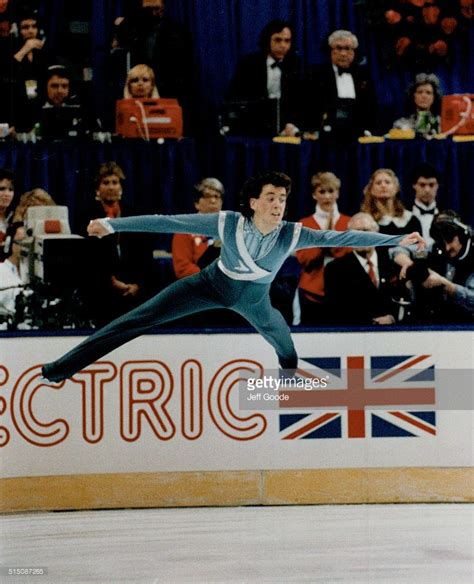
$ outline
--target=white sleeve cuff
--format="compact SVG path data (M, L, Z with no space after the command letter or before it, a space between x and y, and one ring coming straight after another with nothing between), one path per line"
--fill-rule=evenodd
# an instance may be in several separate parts
M108 218L102 218L98 220L100 221L100 223L105 227L110 234L116 232L110 223Z

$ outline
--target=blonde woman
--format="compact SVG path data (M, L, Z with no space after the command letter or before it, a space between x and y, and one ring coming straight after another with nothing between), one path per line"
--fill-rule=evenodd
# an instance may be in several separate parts
M421 225L418 219L409 211L405 207L400 198L400 184L398 178L392 169L385 168L380 168L371 175L369 182L364 189L364 198L360 211L370 214L380 226L380 232L391 235L397 235L414 232L412 231L421 232Z
M123 98L159 98L160 96L156 85L155 76L153 69L147 65L143 64L139 64L130 69L127 76L125 84Z
M13 221L18 222L24 221L26 214L28 208L34 206L55 206L56 204L51 195L41 188L36 188L27 192L26 192L21 196L18 204L14 212Z

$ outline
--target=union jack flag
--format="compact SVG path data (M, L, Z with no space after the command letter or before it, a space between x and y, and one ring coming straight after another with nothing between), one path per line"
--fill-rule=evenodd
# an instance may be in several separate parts
M290 408L292 412L280 413L279 426L281 438L285 440L295 439L409 437L436 435L435 393L435 367L431 355L410 355L406 356L374 356L367 359L362 356L319 358L303 358L303 367L298 368L298 375L303 378L330 378L327 387L323 389L280 389L280 393L288 394L288 401L279 401L280 409Z

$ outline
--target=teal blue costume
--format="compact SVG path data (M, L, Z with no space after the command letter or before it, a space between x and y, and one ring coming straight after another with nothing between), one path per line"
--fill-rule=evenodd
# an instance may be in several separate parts
M297 356L288 326L279 312L271 306L269 295L270 285L286 258L295 250L310 247L361 247L398 245L403 236L389 236L372 232L350 231L345 232L313 230L304 227L299 223L283 222L268 234L263 236L257 229L253 221L236 212L224 211L220 213L166 216L155 215L102 220L111 232L195 233L221 239L222 244L221 257L199 273L175 282L145 303L108 324L59 359L42 367L44 377L53 382L67 379L83 368L120 346L156 326L200 311L217 308L228 308L242 315L276 350L280 365L284 369L294 369L297 365Z

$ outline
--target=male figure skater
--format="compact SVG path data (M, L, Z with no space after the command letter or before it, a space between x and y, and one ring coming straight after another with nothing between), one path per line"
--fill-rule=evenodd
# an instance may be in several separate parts
M324 247L408 246L416 244L423 249L424 241L417 232L404 236L389 236L371 232L349 231L345 232L314 230L283 220L288 196L291 189L291 179L281 172L267 172L251 178L245 182L241 195L241 212L223 211L219 213L163 216L157 215L92 220L88 228L89 235L102 237L114 232L132 232L199 233L222 240L221 256L199 273L175 282L148 301L126 314L111 322L57 360L44 366L42 372L44 379L53 382L58 382L71 377L85 367L120 346L159 324L200 311L216 308L228 308L242 315L275 349L282 369L293 370L297 368L297 356L288 326L280 313L271 306L269 295L270 284L287 256L295 250L313 246Z

